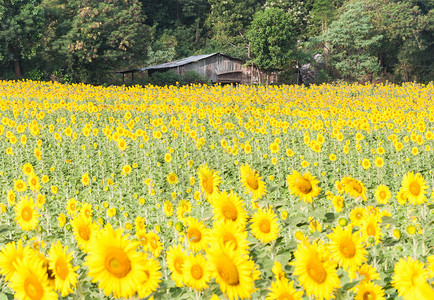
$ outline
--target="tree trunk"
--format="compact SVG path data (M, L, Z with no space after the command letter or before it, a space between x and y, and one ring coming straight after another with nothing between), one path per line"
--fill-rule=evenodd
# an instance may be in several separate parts
M21 77L21 73L19 57L18 52L10 45L8 45L8 49L11 54L13 55L14 61L14 67L16 78L20 78Z
M199 40L199 24L200 20L198 17L196 20L195 36L195 43L197 44Z

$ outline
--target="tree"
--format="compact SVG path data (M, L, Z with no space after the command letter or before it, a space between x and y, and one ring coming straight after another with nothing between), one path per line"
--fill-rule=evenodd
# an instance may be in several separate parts
M234 50L235 53L243 52L243 54L240 58L247 58L249 48L246 33L255 12L262 6L265 1L259 0L228 0L224 1L218 0L208 0L211 6L211 9L206 22L208 29L211 34L211 39L215 41L222 47L229 45L234 48L239 48Z
M139 63L143 62L146 56L150 38L150 27L144 24L145 17L142 13L141 8L141 4L136 0L114 0L108 1L86 0L82 0L74 3L76 8L76 13L73 20L71 29L66 36L66 46L65 50L68 58L69 67L73 69L79 81L89 81L96 77L97 80L102 80L105 72L121 68L135 67Z
M376 33L364 6L361 2L354 2L343 7L343 12L337 20L330 24L329 30L323 36L323 41L330 45L330 53L331 63L342 76L347 80L355 80L364 81L367 77L378 73L380 69L377 56L378 48L383 37L382 35Z
M293 32L293 22L290 16L282 10L275 8L270 8L263 11L259 11L254 15L253 20L247 35L251 43L251 50L254 57L252 61L262 69L269 71L280 68L283 68L290 60L291 51L294 47L295 43L295 36Z
M381 47L380 56L380 61L382 65L387 71L395 73L395 79L406 81L412 80L425 81L433 80L433 71L432 66L434 58L432 54L434 50L433 47L434 5L432 1L412 1L398 2L387 0L365 0L365 4L373 21L374 26L376 31L380 32L384 36Z
M39 2L35 0L16 0L12 1L4 0L0 0L0 42L4 47L3 61L8 62L13 61L14 65L15 74L17 78L21 77L21 69L20 64L21 60L31 58L36 55L36 50L40 43L44 21L44 11Z

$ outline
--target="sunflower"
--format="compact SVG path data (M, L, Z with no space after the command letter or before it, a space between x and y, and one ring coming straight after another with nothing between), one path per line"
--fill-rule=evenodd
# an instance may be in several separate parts
M128 298L134 295L141 282L142 276L145 270L145 262L142 253L136 251L139 243L128 239L128 235L122 235L122 230L119 228L114 230L109 223L100 233L96 238L92 239L90 249L91 249L86 258L85 265L89 267L88 275L92 278L92 282L99 282L98 287L103 290L107 297L112 293L115 298L121 297Z
M92 217L92 205L89 203L82 203L82 205L80 211L80 215L81 215L85 218L91 219Z
M375 162L375 166L378 168L382 168L384 165L384 161L382 157L376 157Z
M384 300L384 291L381 286L377 285L370 281L364 281L359 284L356 288L356 296L353 298L356 300L364 300L368 299L377 300Z
M374 267L365 263L358 268L356 269L350 269L348 273L349 277L352 281L355 279L361 279L361 283L364 282L368 282L373 280L377 280L381 279L379 274Z
M35 208L33 201L33 199L26 196L22 196L19 201L15 207L16 216L15 220L22 230L29 231L35 229L38 223L38 219L39 215Z
M179 182L178 176L173 172L170 172L167 176L167 182L170 184L175 184Z
M360 197L361 198L365 201L367 200L366 191L364 184L360 181L356 179L349 177L345 177L342 179L342 183L345 193L349 194L352 197L356 199Z
M29 187L32 191L37 191L39 190L41 186L40 185L38 176L35 174L31 174L28 179L28 183Z
M87 253L90 251L90 244L91 240L98 231L98 225L92 222L91 218L84 218L81 214L79 216L71 220L71 224L73 231L74 236L77 242L80 249Z
M23 180L19 179L20 180L15 180L14 183L14 189L18 192L22 192L26 191L27 187L26 183Z
M279 144L275 142L271 143L269 146L269 150L272 151L270 152L274 154L278 152L279 150Z
M59 227L61 227L62 228L65 224L67 220L67 218L65 214L61 213L60 213L57 218L58 220Z
M342 196L340 195L334 195L332 199L332 203L336 212L341 212L343 208L344 204L344 200Z
M164 203L164 207L163 205L165 215L168 217L171 217L173 214L173 207L170 201L168 200L167 199Z
M366 216L362 221L360 226L360 230L363 240L369 245L373 244L377 245L380 241L382 234L380 226L381 220L378 215L371 215L373 214Z
M180 200L177 207L177 211L176 213L177 217L181 222L186 223L188 220L189 214L191 213L192 209L192 203L188 201L183 199L181 200Z
M429 276L429 272L424 268L424 264L415 259L411 257L401 258L395 265L394 269L394 273L392 284L398 291L399 296L401 296L405 299L433 299L431 298L421 298L419 294L421 291L426 290L427 294L430 293L430 288L431 290L431 295L434 294L433 290L428 286L427 280Z
M0 274L5 276L5 281L9 281L15 273L17 269L15 264L20 260L24 259L24 257L29 255L30 251L29 246L23 247L23 242L20 238L16 244L15 241L5 244L5 246L1 248L0 253Z
M15 205L16 197L15 192L13 190L9 190L7 193L7 198L8 204L9 206L13 206Z
M391 197L391 193L387 186L382 184L382 185L377 186L377 187L375 191L375 197L378 203L383 204L387 204L389 201Z
M356 207L351 211L350 216L351 223L355 226L360 226L364 218L366 217L367 213L365 208L361 207Z
M276 261L275 260L272 269L272 273L273 273L276 280L277 281L286 281L288 280L280 262Z
M412 172L408 172L404 177L402 181L402 189L404 193L410 204L418 205L423 203L427 201L425 196L427 187L426 183L423 177L420 173L415 174Z
M67 213L72 217L76 216L77 212L77 207L79 204L79 202L74 198L72 198L67 201L66 210L67 208Z
M144 260L144 266L143 275L140 277L141 281L138 287L138 296L142 299L147 297L157 289L159 284L161 280L162 275L160 271L161 268L157 260L153 257L148 258L146 257L142 260ZM146 254L141 254L144 255Z
M302 176L298 171L294 170L292 174L287 176L286 182L287 182L290 192L295 195L300 197L305 203L309 202L310 204L313 200L313 197L317 196L321 190L318 186L318 180L308 172Z
M147 243L145 249L145 250L150 252L156 257L158 257L163 249L162 244L160 240L158 235L154 231L150 231L152 232L147 233Z
M294 281L282 281L278 280L273 282L272 283L272 284L270 288L269 287L270 292L267 297L266 300L277 300L284 299L301 300L303 295L303 291L297 291L294 287Z
M263 177L259 177L258 173L256 170L252 170L249 166L248 164L241 166L240 173L241 171L241 181L246 190L246 192L251 192L253 200L261 199L263 195L267 194L266 193L266 189L265 182L260 179Z
M204 165L200 165L197 171L200 183L201 190L205 193L205 198L212 203L212 201L213 197L217 194L218 190L218 186L221 180L222 179L218 176L218 172L211 169L206 164Z
M263 210L259 208L252 218L251 230L254 237L263 243L267 243L275 240L278 236L279 231L277 215L273 212L271 208L267 210Z
M22 167L23 173L28 176L29 176L34 173L34 169L32 165L29 163L25 163Z
M46 198L45 195L41 194L38 194L36 198L36 205L38 209L41 209L45 203L46 202Z
M16 265L16 271L11 279L10 287L15 291L14 295L16 299L58 299L58 296L49 283L48 277L46 270L43 266L43 261L39 259L34 259L30 256L25 256L24 258L17 261Z
M204 290L208 287L208 283L211 275L209 271L208 263L202 255L198 255L194 256L188 256L183 266L182 271L184 275L184 280L186 285L198 291Z
M171 275L172 280L175 281L176 286L181 287L182 287L184 280L184 278L183 267L187 259L187 255L181 245L176 245L178 246L170 246L166 253L167 263L167 265L172 274Z
M233 250L236 251L242 255L247 255L249 247L247 240L247 231L239 228L233 223L220 221L214 222L214 225L211 234L212 247L224 247L229 244L233 244Z
M314 297L328 299L333 298L333 293L335 289L340 287L340 280L337 274L336 267L336 262L329 260L327 248L323 245L319 245L316 241L312 244L307 243L299 243L297 249L294 253L295 261L289 264L296 266L295 267L293 274L298 276L298 280L303 287L309 297Z
M55 279L54 284L56 290L60 292L62 297L64 297L72 293L77 283L77 274L75 271L80 267L73 267L71 264L72 257L72 253L67 253L67 245L64 249L58 240L57 243L52 245L49 252L49 268L54 276Z
M220 248L215 248L208 253L208 260L210 263L210 268L212 273L220 287L221 291L231 300L241 298L241 299L250 298L252 293L254 292L254 280L251 275L254 273L254 263L238 255L230 246Z
M140 216L137 216L134 221L135 225L135 228L138 233L140 231L146 229L146 219Z
M332 233L326 236L330 239L329 249L331 253L331 259L335 260L339 265L341 267L346 270L351 269L358 267L366 260L367 252L364 248L359 234L358 232L352 233L352 228L347 226L344 230L340 227L334 227Z
M148 245L148 235L145 229L138 231L136 231L136 237L139 242L139 245L143 247L143 249L147 249Z
M232 190L229 195L226 191L221 191L218 195L212 205L213 207L213 218L218 221L222 221L228 223L233 223L238 227L244 229L247 221L247 214L244 208L244 205L241 199Z
M83 185L84 186L88 186L90 182L89 173L84 173L86 174L83 174L81 178L81 182Z
M371 163L370 163L369 159L366 159L366 158L362 160L362 167L366 170L367 170L371 167Z
M397 193L396 198L397 202L401 205L405 205L405 204L407 201L407 196L404 191L402 187L401 187Z
M191 217L190 219L189 217L189 225L186 232L186 238L188 242L189 246L189 250L190 248L194 254L195 253L199 251L204 250L208 247L209 237L209 229L205 227L205 225L201 222Z

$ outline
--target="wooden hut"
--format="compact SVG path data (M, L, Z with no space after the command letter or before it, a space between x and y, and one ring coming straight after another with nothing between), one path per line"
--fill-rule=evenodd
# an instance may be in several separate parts
M178 60L153 66L145 67L140 69L123 71L118 71L117 73L124 75L131 72L133 77L134 72L148 72L148 76L156 72L173 71L181 75L188 71L194 71L209 79L213 83L238 83L245 84L278 83L278 73L267 73L252 65L246 65L244 60L234 58L224 54L218 53L214 53L210 54L192 56Z

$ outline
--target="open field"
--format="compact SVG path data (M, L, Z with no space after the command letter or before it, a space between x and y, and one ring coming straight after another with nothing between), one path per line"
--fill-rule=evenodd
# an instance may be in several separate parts
M253 298L258 299L353 299L433 299L434 253L434 229L434 108L433 85L363 85L281 86L257 87L251 86L129 87L98 87L25 81L21 82L0 81L0 275L0 298L53 299L61 296L78 299L112 298L199 299Z

